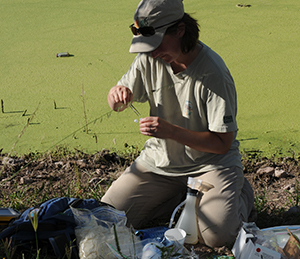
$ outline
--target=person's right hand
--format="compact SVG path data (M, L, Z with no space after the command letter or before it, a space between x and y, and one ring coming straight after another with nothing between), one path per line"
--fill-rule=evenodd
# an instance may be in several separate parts
M110 89L108 96L108 102L110 107L115 111L122 111L132 102L133 96L133 95L130 89L124 86L118 85L116 85Z

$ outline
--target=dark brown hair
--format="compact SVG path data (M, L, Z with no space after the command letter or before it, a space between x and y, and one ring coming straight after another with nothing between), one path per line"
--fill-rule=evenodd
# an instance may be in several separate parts
M182 53L187 53L195 48L196 45L198 41L200 29L198 28L200 27L197 21L188 14L184 12L184 15L182 19L175 24L171 26L167 29L165 34L176 34L177 32L178 27L180 23L184 23L185 29L185 33L182 38L181 45L181 49Z

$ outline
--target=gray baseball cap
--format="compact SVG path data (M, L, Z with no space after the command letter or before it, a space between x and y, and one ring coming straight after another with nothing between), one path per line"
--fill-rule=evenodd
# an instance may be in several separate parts
M160 44L168 27L174 24L181 19L184 15L184 9L183 5L182 0L142 0L139 4L135 12L134 19L134 24L130 26L134 34L131 45L129 51L130 53L149 52L155 50Z

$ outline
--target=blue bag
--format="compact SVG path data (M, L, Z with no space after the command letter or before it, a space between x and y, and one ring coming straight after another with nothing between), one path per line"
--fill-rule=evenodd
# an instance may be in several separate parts
M22 213L19 218L14 221L5 229L0 234L0 239L12 238L12 244L20 246L32 245L36 238L34 230L31 222L29 216L33 217L35 211L37 212L38 218L37 238L39 240L47 241L52 247L57 258L62 258L65 254L66 245L72 251L72 258L78 258L78 253L73 242L75 238L75 230L76 224L74 216L70 207L77 208L82 208L90 210L102 206L109 206L106 204L93 199L81 199L65 197L61 197L59 198L54 198L34 207L29 208Z

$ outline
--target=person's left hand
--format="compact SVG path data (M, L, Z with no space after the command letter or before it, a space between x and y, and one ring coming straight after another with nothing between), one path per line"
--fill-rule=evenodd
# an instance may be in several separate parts
M171 138L173 130L174 125L158 117L145 117L140 120L140 131L143 135L150 136L151 136L164 139L169 138Z
M171 139L198 151L203 152L218 154L226 154L229 150L232 144L234 137L234 132L229 132L223 133L208 131L210 130L199 132L186 129L175 124L171 124L165 120L158 117L147 117L140 120L140 131L143 135L155 137L162 139Z

